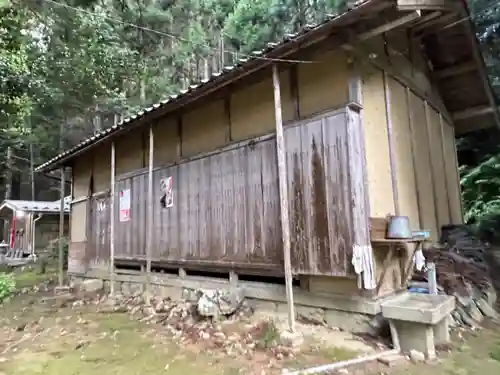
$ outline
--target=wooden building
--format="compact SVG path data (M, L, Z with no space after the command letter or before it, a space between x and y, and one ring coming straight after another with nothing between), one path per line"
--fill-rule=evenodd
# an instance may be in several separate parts
M360 247L372 253L376 285L375 297L389 294L404 286L405 274L399 263L410 264L411 253L388 253L382 244L370 243L370 218L392 214L409 215L413 229L428 229L436 241L441 225L462 223L462 215L455 136L498 123L498 116L465 1L409 0L362 0L352 9L271 45L208 79L84 141L37 168L42 171L71 166L73 191L70 228L69 271L76 275L108 274L110 258L116 267L146 266L153 271L179 267L184 272L229 273L247 277L282 277L284 272L284 246L281 215L285 205L289 212L291 267L294 278L300 279L300 293L321 296L327 295L361 296L363 287L355 275L352 263L354 250ZM278 174L276 120L280 114L283 120L285 173ZM273 69L278 69L280 106L277 111L273 87ZM280 177L289 199L282 205L279 186ZM114 203L109 199L114 190ZM299 296L299 304L307 299Z

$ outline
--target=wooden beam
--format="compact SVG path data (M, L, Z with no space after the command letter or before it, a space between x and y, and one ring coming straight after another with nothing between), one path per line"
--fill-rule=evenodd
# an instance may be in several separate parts
M272 70L274 94L275 117L276 129L276 143L278 167L278 173L280 200L280 207L284 257L284 266L286 290L286 294L288 306L288 312L289 328L292 333L295 329L295 314L293 294L293 284L291 263L290 238L290 226L288 201L288 187L284 139L281 100L281 93L279 77L279 69L275 63Z
M397 0L397 6L399 10L416 10L414 9L429 10L441 9L445 10L451 8L451 4L446 0Z
M433 74L437 79L443 79L455 76L460 75L473 71L477 69L477 64L474 62L468 62L461 64L457 65L447 68L434 71Z
M461 111L455 112L452 115L454 121L466 120L475 117L484 115L491 114L495 111L493 106L478 106L476 107L472 107Z
M113 297L115 293L115 201L116 193L115 195L116 175L116 159L115 144L114 140L111 144L111 153L110 184L111 188L110 197L110 263L109 267L110 279L110 295Z
M445 180L446 193L448 210L449 219L449 223L453 223L453 216L452 212L451 203L450 192L451 186L450 182L446 173L447 166L446 159L446 152L445 137L444 126L447 126L444 122L441 114L439 114L439 122L441 142L441 147L443 164L443 168Z
M366 32L358 34L349 44L353 44L361 42L370 39L374 37L388 32L394 29L405 25L420 18L422 13L419 11L413 11L406 15L398 18L392 21L376 27Z
M420 38L432 33L438 31L443 28L444 23L448 24L455 20L459 18L458 14L454 12L450 13L444 13L439 17L435 18L417 26L413 29L414 33L418 37ZM439 29L432 28L435 26L439 26Z
M414 25L412 29L413 32L417 27L419 27L424 26L430 22L430 21L434 20L443 15L443 13L439 11L436 11L421 17Z

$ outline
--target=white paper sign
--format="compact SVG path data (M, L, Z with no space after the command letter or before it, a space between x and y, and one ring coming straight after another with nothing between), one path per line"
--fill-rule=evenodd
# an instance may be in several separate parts
M125 222L130 220L130 208L131 204L130 189L127 189L120 191L119 202L119 206L120 222Z
M161 180L161 188L164 194L162 200L163 207L168 208L173 207L174 203L173 196L173 178L174 177L170 176L166 178Z

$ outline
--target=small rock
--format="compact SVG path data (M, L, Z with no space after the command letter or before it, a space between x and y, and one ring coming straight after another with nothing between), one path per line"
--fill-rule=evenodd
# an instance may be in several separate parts
M497 294L494 287L490 285L487 289L483 290L483 292L486 298L487 303L491 306L495 305L495 304L497 300Z
M230 288L232 289L218 290L201 290L197 293L201 296L198 300L197 307L199 314L203 316L217 318L222 315L229 315L235 313L243 302L243 290L236 288Z
M423 353L416 350L411 350L409 354L410 354L410 359L413 363L417 363L424 362L425 360L425 356Z
M488 302L484 299L480 299L476 301L476 304L478 308L483 315L494 319L498 318L498 314Z
M210 334L204 331L200 331L199 335L201 339L206 340L208 340L210 338Z
M466 309L471 318L478 323L480 323L483 321L484 317L483 315L475 303L473 303L469 305L467 309Z
M301 307L300 309L297 309L298 319L308 324L319 325L324 325L325 323L324 311L322 309L305 307Z
M142 312L143 316L148 317L152 316L156 314L156 312L152 306L145 306L142 308Z
M285 357L284 356L281 352L277 352L279 353L275 353L277 354L275 355L277 360L281 360Z
M102 290L104 286L103 280L97 279L88 279L83 281L80 285L81 290L88 293L97 292Z
M336 373L341 374L349 374L349 371L347 369L343 368L336 371L338 372Z
M213 336L218 339L223 340L227 339L226 338L226 335L222 332L215 332Z
M292 347L297 347L302 345L304 341L304 339L303 335L298 332L293 332L286 330L281 332L280 333L280 340L281 344Z

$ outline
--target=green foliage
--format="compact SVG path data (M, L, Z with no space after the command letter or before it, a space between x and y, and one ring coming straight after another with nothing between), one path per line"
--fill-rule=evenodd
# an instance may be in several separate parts
M15 282L13 276L10 274L4 273L0 273L0 302L1 302L7 298L14 292L15 288Z

